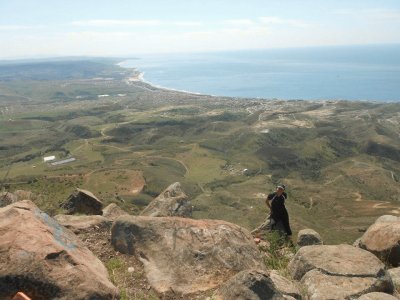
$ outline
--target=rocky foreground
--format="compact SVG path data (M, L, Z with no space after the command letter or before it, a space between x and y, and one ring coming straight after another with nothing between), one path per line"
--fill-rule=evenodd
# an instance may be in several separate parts
M290 261L286 269L272 270L266 260L271 260L269 248L276 247L272 241L262 240L257 245L249 231L237 225L219 220L191 220L191 205L178 182L168 188L145 209L140 216L130 216L113 203L104 209L101 201L88 191L78 190L63 204L69 214L59 215L52 218L38 209L32 201L19 199L9 194L7 199L1 202L0 217L0 299L11 299L20 291L32 299L217 299L223 300L245 299L400 299L396 290L400 285L400 229L400 218L392 216L381 216L354 245L324 245L322 239L315 231L308 229L299 232L296 254L281 248L279 254ZM126 293L134 288L148 292L136 293ZM125 275L133 272L142 273L143 277ZM110 267L110 261L119 262L118 266ZM90 212L94 215L72 215ZM107 269L101 262L108 261Z

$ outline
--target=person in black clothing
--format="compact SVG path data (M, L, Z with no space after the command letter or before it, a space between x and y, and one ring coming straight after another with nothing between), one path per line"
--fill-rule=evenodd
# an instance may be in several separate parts
M268 195L266 202L267 206L269 207L271 212L269 216L269 220L268 229L271 230L275 230L279 231L281 235L291 236L292 233L289 222L289 216L285 206L285 201L287 198L287 194L285 191L285 185L281 185L277 186L276 191Z
M269 194L266 200L266 205L270 208L270 213L266 221L257 228L251 232L258 237L260 233L264 231L277 231L283 236L291 236L292 233L289 222L289 216L285 206L285 201L287 198L287 194L285 191L285 185L278 185L275 192Z

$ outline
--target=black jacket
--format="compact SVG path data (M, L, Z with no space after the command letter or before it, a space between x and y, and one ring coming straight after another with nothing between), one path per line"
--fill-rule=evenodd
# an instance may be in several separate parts
M287 198L287 194L284 192L281 196L277 196L276 192L269 194L267 199L272 202L271 203L271 211L270 218L271 218L276 222L277 222L281 221L285 229L287 235L291 235L292 233L289 223L289 216L285 206L285 201Z

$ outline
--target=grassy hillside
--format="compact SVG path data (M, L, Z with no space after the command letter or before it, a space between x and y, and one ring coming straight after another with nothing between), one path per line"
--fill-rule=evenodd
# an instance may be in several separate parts
M272 191L277 183L284 182L288 187L290 215L295 232L307 226L319 231L326 242L353 242L377 216L384 214L400 215L400 105L341 101L323 101L319 102L240 99L195 95L156 89L142 82L126 80L135 73L110 64L90 61L86 63L53 63L49 66L8 66L0 79L0 180L4 179L4 188L13 191L20 189L31 190L38 205L52 214L59 212L59 204L77 187L90 190L106 203L115 202L132 213L137 213L170 183L180 181L192 200L195 218L215 218L228 220L251 229L263 221L267 212L264 203L265 195ZM75 157L76 161L65 165L53 166L43 162L43 156L54 155L59 159Z

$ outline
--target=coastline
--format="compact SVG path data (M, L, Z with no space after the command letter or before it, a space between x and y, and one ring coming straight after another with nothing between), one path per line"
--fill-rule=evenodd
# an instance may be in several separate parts
M238 100L268 101L294 101L317 102L336 102L340 101L349 102L360 102L376 104L400 104L400 100L383 100L361 99L349 99L339 98L329 99L319 98L315 99L293 98L261 97L221 95L216 95L204 93L194 92L186 90L182 90L169 87L162 86L149 81L144 78L145 72L141 71L136 67L131 67L122 65L128 60L125 60L115 64L124 69L129 69L136 73L136 74L126 79L126 84L131 84L137 82L141 82L146 84L152 87L152 88L167 91L177 92L184 93L189 95L204 96L215 98L226 98Z
M142 82L149 85L154 88L162 90L177 92L185 93L186 94L202 96L217 97L225 97L234 98L236 97L224 96L220 96L201 93L184 90L181 90L163 86L159 85L156 84L146 80L144 77L145 72L140 71L140 70L135 67L128 67L121 65L126 61L122 61L122 62L117 63L118 66L125 69L130 69L138 74L131 77L126 78L127 85L136 82Z
M205 96L213 98L220 98L240 100L265 101L304 101L317 102L340 101L348 101L350 100L340 99L333 100L325 99L317 99L313 100L301 99L286 99L278 98L256 97L252 97L230 96L223 96L194 92L167 87L162 86L146 80L144 77L145 72L141 71L135 67L130 67L121 65L126 61L121 61L121 62L115 64L122 68L131 70L137 74L131 77L129 77L125 80L127 84L133 84L131 83L141 82L146 84L152 87L152 88L164 91L169 91L183 93L190 95L201 96Z

